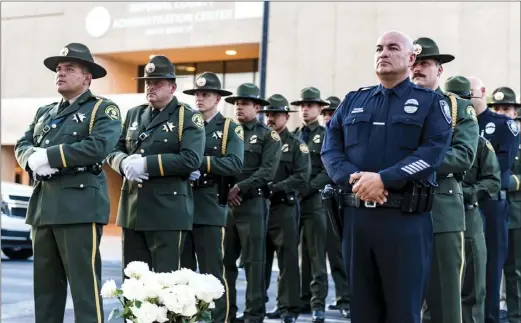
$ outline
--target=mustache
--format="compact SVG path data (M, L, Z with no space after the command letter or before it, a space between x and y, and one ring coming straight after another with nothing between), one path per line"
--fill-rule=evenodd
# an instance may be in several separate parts
M420 77L424 77L426 76L420 73L415 73L414 75L413 73L413 78Z

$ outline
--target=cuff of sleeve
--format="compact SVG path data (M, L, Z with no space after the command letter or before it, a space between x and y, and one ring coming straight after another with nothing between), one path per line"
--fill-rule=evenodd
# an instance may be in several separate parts
M49 165L52 168L67 168L67 161L63 145L59 145L57 146L53 146L46 149L47 157L48 157Z
M509 191L519 191L521 187L521 180L520 176L516 175L511 175L509 181Z
M120 175L124 175L124 173L122 169L121 168L121 164L122 162L128 155L124 153L120 153L115 157L114 162L114 170L116 170Z
M241 192L245 192L247 189L247 185L245 183L241 182L242 183L238 183L236 184L239 188Z
M159 176L165 176L164 171L163 163L161 154L157 155L152 155L146 156L146 170L150 177Z
M390 170L385 170L378 172L384 185L384 187L391 187L392 185L393 178Z
M28 148L23 155L22 160L24 164L23 166L26 171L32 171L29 166L28 161L30 156L35 152L34 148Z

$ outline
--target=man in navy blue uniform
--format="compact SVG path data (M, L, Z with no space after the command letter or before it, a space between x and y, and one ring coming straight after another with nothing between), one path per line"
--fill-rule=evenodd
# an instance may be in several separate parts
M377 40L375 56L375 70L381 84L348 93L331 120L327 125L322 157L326 170L333 181L345 189L341 199L345 208L344 217L350 219L350 232L343 235L350 236L350 247L347 253L350 259L351 313L351 323L420 323L422 306L429 276L433 234L431 214L436 171L448 150L452 134L450 112L449 107L441 94L414 85L409 79L409 71L416 58L410 38L396 30L384 34ZM418 112L413 115L406 112L406 103L412 99L417 102ZM345 251L348 242L343 241Z
M475 77L469 77L474 98L472 99L476 112L481 135L490 141L496 153L499 162L501 173L501 191L495 196L482 202L479 207L484 218L485 228L484 227L487 250L485 315L485 323L496 323L500 322L499 316L500 312L500 288L502 273L508 250L508 230L509 226L507 194L511 172L516 156L519 143L519 129L514 120L506 116L498 114L488 109L485 98L486 90L481 80ZM492 93L492 103L503 100L504 96L503 89L499 88Z

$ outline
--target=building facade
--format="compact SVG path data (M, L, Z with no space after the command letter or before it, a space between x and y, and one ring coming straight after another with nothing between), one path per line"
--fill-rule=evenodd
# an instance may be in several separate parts
M183 90L192 87L196 76L206 70L219 74L226 90L234 91L239 84L247 82L259 83L259 61L263 14L263 2L58 2L38 3L2 2L1 107L2 180L29 183L28 175L18 167L14 159L13 146L31 120L39 106L59 100L53 81L54 76L42 63L46 57L58 54L65 45L72 42L84 43L91 49L96 61L107 69L109 75L92 83L93 93L113 99L120 106L123 117L128 109L144 102L143 83L132 78L141 75L150 55L167 55L177 66L179 99L193 106L193 97L182 94ZM416 2L283 2L271 1L270 8L266 78L266 94L280 93L292 101L298 99L301 88L309 86L319 87L324 98L333 94L341 98L349 91L377 83L373 68L375 41L382 32L398 29L413 38L425 36L435 39L442 52L453 54L457 58L444 67L443 80L452 75L475 75L481 77L490 91L499 86L509 86L517 91L521 88L520 71L520 2ZM113 217L116 213L121 180L114 172L108 170L111 193ZM233 118L233 107L223 101L219 109L226 115ZM290 121L290 129L300 122L295 114Z

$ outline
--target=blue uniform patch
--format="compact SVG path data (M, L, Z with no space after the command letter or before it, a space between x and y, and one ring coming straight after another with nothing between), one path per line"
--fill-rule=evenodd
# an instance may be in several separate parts
M452 122L450 110L448 103L444 100L441 100L439 101L441 109L446 120L449 124Z
M515 137L516 136L519 134L519 128L517 124L514 120L508 120L507 123L509 129Z

